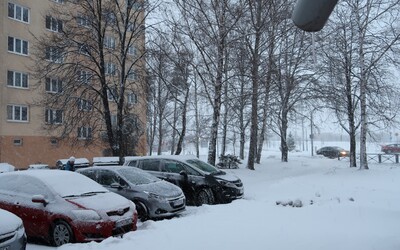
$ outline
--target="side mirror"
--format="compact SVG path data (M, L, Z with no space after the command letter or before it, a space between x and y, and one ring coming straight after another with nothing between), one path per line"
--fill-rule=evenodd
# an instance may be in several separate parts
M116 183L113 183L109 186L112 188L113 188L120 190L124 188L120 185L120 184L115 182Z
M324 26L334 8L339 0L297 0L295 7L292 14L292 19L295 25L299 28L305 31L309 32L313 32L320 31Z
M48 202L43 195L36 195L32 196L32 202L35 203L40 203L44 205L45 207L48 203Z
M188 175L186 171L183 170L178 173L183 176L186 182L188 179Z

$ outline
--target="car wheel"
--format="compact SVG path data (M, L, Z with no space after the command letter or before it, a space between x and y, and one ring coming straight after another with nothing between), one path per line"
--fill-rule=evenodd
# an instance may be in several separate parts
M62 221L58 221L54 223L53 228L51 234L51 238L53 245L58 247L59 246L64 245L62 244L72 243L74 238L72 230L70 226L66 222Z
M148 220L149 218L148 208L141 202L135 202L137 213L138 211L138 219L143 222L144 221Z
M211 190L206 188L204 189L199 190L196 196L196 205L199 206L200 206L204 204L214 204L214 196Z

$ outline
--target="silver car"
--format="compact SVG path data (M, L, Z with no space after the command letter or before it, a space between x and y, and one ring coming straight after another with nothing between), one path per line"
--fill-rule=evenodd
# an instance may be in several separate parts
M138 213L138 217L143 221L147 219L155 219L172 217L185 210L186 204L186 199L182 191L178 186L162 180L148 173L139 169L125 166L95 166L90 168L80 169L76 171L94 180L108 189L131 200L135 203Z
M9 250L18 249L18 250L26 248L26 236L23 224L21 219L17 216L12 213L2 209L0 209L0 250Z

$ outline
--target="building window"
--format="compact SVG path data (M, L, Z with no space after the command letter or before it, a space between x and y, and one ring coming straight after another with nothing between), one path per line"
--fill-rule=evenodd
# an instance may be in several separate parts
M128 72L127 77L127 79L132 80L136 80L137 78L137 76L134 70L132 69Z
M91 101L79 98L77 103L78 105L78 109L81 111L91 111L93 106L91 102Z
M20 72L12 71L7 71L7 85L11 87L22 88L28 88L28 75L29 74Z
M62 80L53 78L46 78L46 92L55 93L61 93L62 91Z
M115 38L111 36L105 36L104 39L104 44L105 48L111 49L115 49Z
M45 112L45 122L48 124L62 124L63 120L63 112L62 110L52 109L46 109Z
M118 115L112 114L111 115L111 123L112 127L116 127L118 123L117 116Z
M128 54L130 55L134 55L132 56L136 55L136 53L137 51L135 46L132 45L128 47Z
M8 51L11 52L23 55L28 55L28 41L27 41L12 37L8 37Z
M10 121L16 121L23 122L28 121L28 108L27 106L19 105L7 105L7 120Z
M106 62L105 65L105 74L108 75L115 75L116 71L116 65L114 63Z
M78 25L86 27L90 27L91 25L90 19L87 16L83 15L78 15L77 20Z
M131 92L129 92L127 96L127 103L130 104L136 104L137 102L137 95L135 93Z
M63 56L63 50L59 48L53 47L50 47L46 48L46 53L45 57L46 59L55 63L62 63L64 61Z
M92 76L92 74L90 72L86 71L78 71L78 74L79 80L82 84L86 84L86 85L90 84Z
M30 12L29 9L20 5L12 3L8 3L8 17L9 17L16 20L27 23L29 22L29 16Z
M63 25L61 20L56 19L50 16L46 16L46 28L49 30L57 32L62 32Z
M117 101L118 99L118 93L116 88L111 88L107 89L107 95L108 101L115 101L113 100Z
M87 127L83 126L78 128L78 138L83 139L91 139L92 137L92 129L91 127Z

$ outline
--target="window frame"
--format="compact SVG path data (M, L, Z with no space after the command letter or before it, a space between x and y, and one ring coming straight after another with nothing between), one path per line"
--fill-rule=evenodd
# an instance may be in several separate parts
M45 55L45 59L48 61L55 63L62 63L64 62L63 51L62 49L55 47L46 47Z
M62 93L63 89L63 82L61 79L57 78L46 77L45 82L45 91L48 93L52 93L57 94ZM54 86L58 86L56 87L56 90L54 90Z
M29 41L24 40L19 38L8 36L8 40L7 49L9 53L17 54L19 55L28 56L29 54ZM10 51L10 48L10 39L12 39L12 47Z
M61 109L56 109L46 108L45 111L45 123L47 124L58 125L63 124L63 110Z
M45 22L45 26L47 30L54 32L58 32L58 33L62 32L63 28L63 24L61 20L55 18L49 15L46 15Z
M92 128L90 127L84 126L80 126L82 127L78 127L78 139L82 139L87 140L92 139Z
M29 87L29 74L24 72L15 71L11 70L7 70L7 87L23 89L28 89ZM20 78L19 76L20 81L19 83L20 85L18 86L16 81L17 77L17 74L20 74ZM11 81L13 82L10 82L10 73L12 73L12 77Z
M8 2L7 9L7 14L8 18L24 23L29 24L30 22L30 9L27 7L22 6L22 5L11 2ZM17 10L18 6L20 9L20 20L18 17ZM24 20L25 11L26 11L27 17L27 21ZM11 14L10 12L10 6L13 10ZM12 15L12 16L9 15L13 14ZM12 4L12 8L11 6Z
M7 121L10 122L21 122L25 123L29 122L29 106L25 105L9 104L8 103L6 107L7 109ZM18 119L16 119L16 108L20 108L19 113L20 118ZM11 112L11 118L10 118L9 114L10 115L9 111L10 107L12 109ZM24 118L24 110L25 108L25 113L26 119L22 119Z

